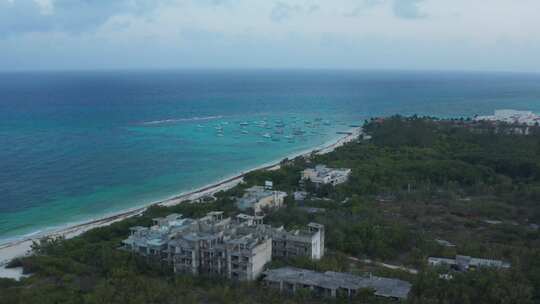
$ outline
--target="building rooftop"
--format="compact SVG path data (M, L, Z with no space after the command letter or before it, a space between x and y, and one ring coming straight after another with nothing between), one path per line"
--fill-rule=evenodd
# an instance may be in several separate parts
M330 168L324 165L318 165L313 169L317 174L319 176L324 176L334 174L348 174L350 171L350 169L334 168Z
M246 209L250 208L259 201L264 198L271 197L275 195L285 196L286 194L285 192L270 190L262 186L254 186L245 190L244 196L237 201L237 205L239 209Z
M361 276L345 273L328 271L323 273L309 270L289 267L282 268L269 270L264 272L266 276L263 280L270 281L287 281L285 282L321 287L331 289L345 288L354 290L363 289L374 289L375 295L387 297L406 299L412 285L408 282L396 279L387 278L372 276Z
M505 268L509 268L511 267L510 263L505 262L500 260L496 260L479 258L469 257L471 256L456 255L455 259L445 258L429 257L427 262L433 265L451 265L451 266L455 265L463 267L466 269L471 266L476 267L486 267Z

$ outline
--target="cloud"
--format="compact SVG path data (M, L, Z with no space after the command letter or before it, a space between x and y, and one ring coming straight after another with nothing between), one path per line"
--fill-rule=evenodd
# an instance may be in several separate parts
M346 17L357 17L363 15L368 11L385 3L385 0L362 0L358 6L352 11L345 14L343 15Z
M392 8L395 16L399 18L406 19L418 19L427 17L427 15L420 10L419 4L424 0L394 0Z
M141 15L147 14L151 12L160 5L169 0L97 0L93 1L83 0L0 0L0 36L5 35L32 32L62 31L67 32L78 32L96 28L103 24L113 16L122 14Z
M449 68L527 70L540 71L540 63L537 59L540 48L540 38L536 30L540 25L540 20L536 14L540 9L540 0L490 0L489 7L480 1L462 0L242 0L0 0L0 70L21 69L59 69L173 67L324 67L370 68L384 67L407 68L416 67L438 69ZM345 17L346 11L351 18Z
M319 10L319 5L311 5L307 6L299 5L292 5L279 1L274 4L271 12L270 17L274 22L282 22L287 20L291 18L296 15L303 14L310 14L315 12Z
M238 0L193 0L193 4L200 5L220 6L230 6L234 4Z
M422 12L419 4L425 0L362 0L356 8L350 12L345 14L346 17L357 17L362 16L375 8L385 5L390 7L392 12L395 17L403 19L418 19L427 17L427 15Z

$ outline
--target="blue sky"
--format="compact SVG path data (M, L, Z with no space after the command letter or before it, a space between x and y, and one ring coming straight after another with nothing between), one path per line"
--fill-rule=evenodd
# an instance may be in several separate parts
M183 0L0 0L0 70L167 68L336 68L359 69L485 70L498 70L540 72L540 0Z

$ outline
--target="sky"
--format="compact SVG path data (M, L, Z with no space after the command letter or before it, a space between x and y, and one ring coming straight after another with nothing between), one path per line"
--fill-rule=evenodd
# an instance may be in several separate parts
M269 68L445 70L540 72L540 0L0 0L0 70L44 70L182 68Z

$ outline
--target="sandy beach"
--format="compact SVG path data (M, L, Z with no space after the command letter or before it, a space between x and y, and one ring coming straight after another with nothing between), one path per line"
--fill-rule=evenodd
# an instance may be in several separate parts
M230 189L242 182L245 175L250 172L258 170L276 170L280 168L280 160L272 163L263 165L222 180L204 187L178 195L167 200L151 203L143 207L131 209L117 214L75 225L45 234L26 239L0 244L0 278L11 278L18 279L23 276L21 269L6 269L5 267L8 262L15 258L30 254L32 243L44 237L57 237L72 238L92 229L109 225L116 222L135 216L142 214L147 208L154 205L167 206L174 206L186 201L190 201L199 199L203 197L210 196L218 192ZM301 156L308 156L313 153L318 154L323 154L332 152L337 148L347 143L356 139L362 133L361 128L354 128L335 140L313 149L289 155L286 159L292 159Z

